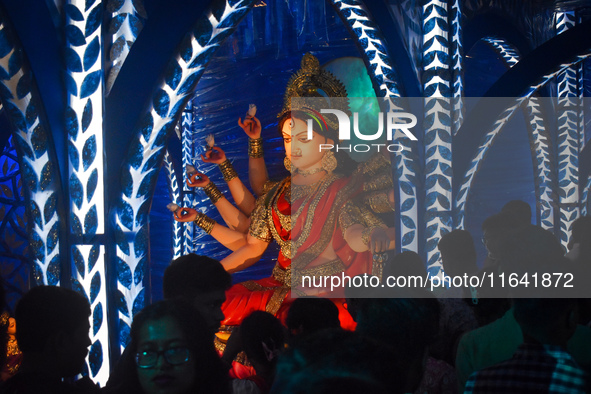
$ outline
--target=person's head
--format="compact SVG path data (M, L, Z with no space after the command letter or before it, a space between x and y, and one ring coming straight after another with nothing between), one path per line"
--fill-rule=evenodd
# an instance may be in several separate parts
M533 341L544 344L555 345L566 347L567 342L574 333L577 327L579 310L577 300L568 298L518 298L513 301L513 310L514 316L521 328L526 341Z
M362 334L380 341L383 345L392 349L404 356L404 362L401 368L405 371L406 381L405 390L413 392L420 382L428 348L434 339L438 331L439 313L439 302L433 297L427 298L385 298L368 300L358 314L356 331ZM399 296L417 293L399 290Z
M374 339L358 333L339 329L322 330L305 337L294 346L290 348L286 354L279 359L273 393L301 393L380 392L384 391L373 389L387 387L389 393L403 393L404 377L400 372L398 358L398 354ZM356 388L360 391L339 391L345 382L350 382L350 389Z
M438 244L444 269L447 275L452 276L460 276L466 273L472 273L477 271L476 261L477 257L472 235L467 231L458 229L443 235Z
M581 244L585 245L591 244L591 216L584 216L575 220L572 225L572 230L571 237L568 244L569 249L572 249L575 244Z
M135 355L134 365L127 365L129 379L126 390L133 393L154 394L222 393L227 392L227 380L225 371L218 356L204 319L198 314L194 313L190 304L180 299L160 301L145 308L134 317L131 329L130 351Z
M513 231L522 225L511 215L504 213L499 213L491 216L484 220L482 227L482 241L487 250L489 258L495 260L499 258L500 249L504 239L506 238L508 232Z
M521 225L527 225L531 224L532 215L530 206L527 202L520 200L511 200L502 207L501 212L507 214L511 216Z
M20 349L23 353L24 361L31 358L27 356L34 353L43 357L33 357L37 360L44 359L52 360L45 367L61 377L73 376L81 372L84 365L84 361L91 343L89 336L90 324L89 325L90 305L86 298L75 291L59 287L49 286L39 286L33 288L23 296L17 304L15 312L15 318L18 324L16 336Z
M242 345L245 353L257 372L261 374L261 368L267 370L274 369L278 357L284 348L285 340L285 330L280 321L270 313L259 311L254 311L242 321L240 328L240 332L242 340Z
M423 259L415 252L410 251L406 251L395 255L386 262L383 268L383 279L391 276L395 277L402 276L408 277L413 276L420 276L424 279L427 275L427 273Z
M231 285L231 276L225 270L219 261L205 256L196 255L191 253L180 257L172 261L165 271L163 278L163 294L165 299L183 298L192 302L194 307L202 316L205 320L211 333L215 333L224 317L221 308L226 299L225 292Z
M359 311L370 298L383 296L379 290L382 289L375 288L370 285L371 281L370 275L360 274L353 277L351 281L346 281L344 290L345 296L345 307L351 316L356 323ZM355 286L356 282L362 285L360 286ZM367 280L363 280L366 278L367 276Z
M292 335L307 335L322 329L329 328L336 328L340 327L339 315L339 311L336 305L329 299L314 297L300 297L295 300L289 308L286 320L286 324Z
M564 251L557 237L549 231L533 225L528 225L508 233L508 235L502 243L499 257L500 263L500 267L505 273L514 272L518 273L540 271L555 267L562 261Z

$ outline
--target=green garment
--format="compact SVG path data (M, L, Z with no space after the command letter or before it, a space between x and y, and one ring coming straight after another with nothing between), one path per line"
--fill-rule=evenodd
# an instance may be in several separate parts
M458 346L455 365L460 389L462 393L466 382L472 373L510 359L518 348L523 342L523 335L520 327L513 316L513 307L506 312L504 316L487 325L466 333L461 339ZM591 367L591 328L579 325L574 334L568 342L568 350L582 369L589 371Z

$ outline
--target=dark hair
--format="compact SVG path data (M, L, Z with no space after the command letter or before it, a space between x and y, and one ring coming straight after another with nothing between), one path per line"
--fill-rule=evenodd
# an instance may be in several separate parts
M504 213L497 213L485 219L482 225L483 239L484 241L484 232L486 232L486 247L490 254L491 254L498 258L502 244L510 231L514 231L523 225L511 215Z
M300 341L278 360L277 373L272 392L277 393L336 393L328 387L316 387L324 382L340 382L344 379L360 380L365 389L369 387L388 387L390 393L403 392L404 378L400 369L399 354L376 340L358 333L339 329L329 329L316 332ZM368 392L375 392L368 388Z
M52 286L39 286L31 289L21 298L16 307L15 316L18 326L16 335L19 347L24 352L42 352L48 339L53 335L62 331L67 334L72 334L83 324L87 322L91 312L88 300L77 292L65 288Z
M582 216L575 220L572 225L572 231L568 246L570 250L577 244L579 244L579 251L576 260L579 264L580 268L587 270L591 269L591 216Z
M227 290L231 285L231 276L223 267L219 261L205 256L198 255L191 253L180 257L172 261L171 263L165 270L163 278L163 292L164 298L169 299L181 297L192 298L202 293L220 290Z
M190 393L229 393L229 386L227 373L216 351L206 324L202 317L194 310L189 302L181 299L163 300L146 307L134 317L130 333L129 351L135 356L138 347L140 332L143 326L148 322L168 317L172 318L178 324L186 339L195 365L195 385ZM133 393L142 393L134 357L127 357L124 368L127 379L123 384L125 389L120 392Z
M448 275L455 276L467 273L471 273L477 271L476 261L477 257L474 242L469 231L457 229L443 235L438 244L438 248L442 256L444 269Z
M303 328L303 334L307 335L313 332L326 328L336 328L340 327L339 315L339 311L336 305L329 299L314 297L300 297L295 300L289 308L286 320L286 324L289 329L294 329Z
M548 339L552 334L554 327L564 322L565 314L577 308L577 300L566 298L517 298L513 300L514 316L524 333L534 336L536 339L543 337Z
M511 200L502 207L501 213L505 213L513 216L516 221L520 224L525 225L531 224L531 220L532 216L531 209L530 205L526 202L521 200Z
M571 242L574 243L591 243L591 216L582 216L574 221L572 225Z
M249 359L265 365L273 366L277 361L277 357L284 348L285 340L285 330L280 321L270 313L261 311L254 311L244 319L240 327L240 331L244 351Z
M315 119L308 112L300 110L295 111L288 111L278 120L278 129L280 134L282 134L282 129L285 122L292 117L303 121L306 123L308 119L314 120L313 125L314 125L313 130L324 137L333 140L334 144L338 144L338 131L333 129L328 125L320 127L316 124ZM357 163L343 150L336 151L336 148L333 152L337 161L337 167L336 172L346 175L350 175L355 169L357 167Z
M395 255L385 263L383 270L383 278L387 278L389 276L420 276L424 278L427 276L427 273L423 259L415 252L410 251L406 251Z
M505 212L494 214L484 220L482 226L482 231L493 232L496 234L504 232L508 230L514 229L520 226L519 221L509 214Z
M361 333L390 345L395 349L401 350L401 354L409 356L426 348L434 340L439 328L439 321L440 307L438 301L433 296L426 298L384 298L368 300L358 314L357 330ZM400 294L409 293L401 289Z
M555 267L563 259L564 251L559 240L549 231L533 225L529 225L514 231L510 232L503 243L500 258L501 269L507 272L514 272L521 273L534 270L541 271L545 268L550 268Z

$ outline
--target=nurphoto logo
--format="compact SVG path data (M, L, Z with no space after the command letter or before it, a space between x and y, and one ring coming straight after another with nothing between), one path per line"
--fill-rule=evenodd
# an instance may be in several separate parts
M387 141L394 141L395 132L398 130L411 140L416 141L417 139L410 130L417 125L417 117L411 113L405 112L396 112L392 111L387 113L379 112L378 117L378 126L377 131L373 134L365 134L361 133L359 125L359 112L353 112L353 133L356 138L363 141L378 141L383 140L384 128L384 123L386 123L386 137ZM345 145L337 144L320 144L319 151L336 149L336 151L344 150L350 152L352 151L361 153L368 152L374 147L379 153L383 147L393 153L400 152L406 148L398 143L373 143L369 144L365 143L358 143ZM339 137L339 141L351 141L351 123L348 114L343 111L335 109L321 109L320 114L331 114L336 116L338 120ZM311 140L313 137L313 120L307 119L307 139Z

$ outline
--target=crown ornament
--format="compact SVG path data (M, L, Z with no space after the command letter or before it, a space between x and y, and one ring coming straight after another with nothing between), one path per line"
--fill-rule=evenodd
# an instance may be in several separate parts
M311 100L307 103L306 100L294 100L292 103L292 98L309 98L313 99L322 98L326 98L326 105L325 109L338 109L350 115L346 88L333 74L326 70L321 69L320 64L317 58L308 52L303 57L301 61L301 67L289 80L284 97L284 102L282 110L277 117L282 118L287 112L291 111L311 109L320 110L317 100ZM338 123L333 114L325 117L327 124L334 130L338 130Z

